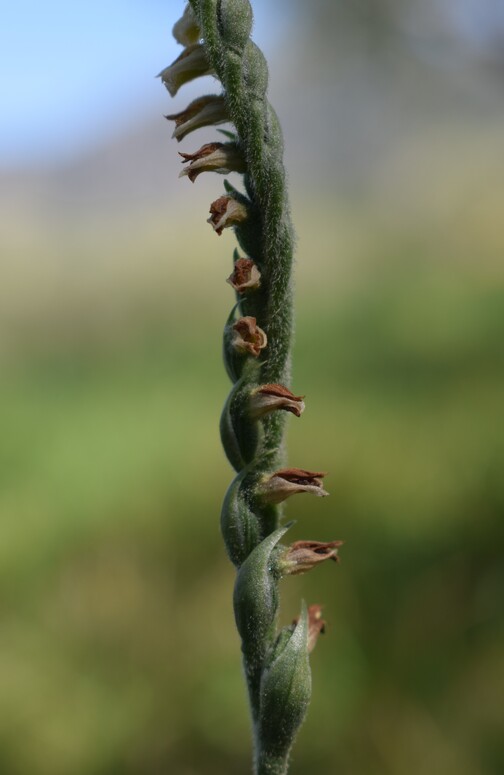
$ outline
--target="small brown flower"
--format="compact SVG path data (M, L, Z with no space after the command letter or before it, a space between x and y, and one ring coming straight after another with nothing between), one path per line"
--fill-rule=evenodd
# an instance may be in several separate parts
M188 46L172 64L161 71L159 76L172 97L176 95L180 87L186 83L200 76L210 74L213 72L206 55L204 46L197 43Z
M251 394L250 405L251 414L254 419L257 419L272 411L279 410L284 410L292 413L299 418L305 409L304 396L297 396L283 386L278 384L266 384L255 389Z
M172 33L177 42L183 45L188 46L192 44L197 43L201 36L201 32L193 11L189 3L188 3L181 18L176 22L173 28Z
M261 351L267 346L267 338L266 334L256 323L256 318L247 316L239 319L232 327L235 332L235 336L233 340L233 345L236 350L242 353L248 353L255 357L259 356Z
M190 132L202 127L221 124L227 122L229 118L224 97L215 95L208 95L196 99L190 103L186 109L178 113L165 116L166 119L175 121L175 127L172 137L180 141Z
M226 281L234 288L236 292L241 294L251 290L254 290L260 287L260 282L261 274L257 266L254 261L248 258L239 258L235 263L233 272Z
M216 142L203 145L195 154L179 153L185 163L189 162L189 166L180 173L179 177L188 176L193 183L199 174L206 171L211 171L226 174L233 171L240 172L245 172L246 168L245 160L235 143L221 143Z
M338 554L338 549L344 542L339 540L330 542L305 541L301 540L290 545L280 559L279 564L279 568L282 575L298 575L310 570L318 564L327 560L332 560L339 563Z
M293 494L302 493L306 492L318 496L326 496L329 494L323 488L321 479L326 475L326 472L313 472L302 469L291 468L278 470L267 479L263 484L261 488L261 494L263 499L269 503L280 503Z
M224 195L212 203L210 207L210 211L211 217L206 221L212 225L215 232L220 236L224 228L233 226L245 220L248 215L246 207L231 196Z
M308 607L308 641L307 643L308 653L312 653L320 634L324 634L326 623L322 616L322 607L317 604L313 604ZM297 625L299 618L297 618L292 621L293 626Z

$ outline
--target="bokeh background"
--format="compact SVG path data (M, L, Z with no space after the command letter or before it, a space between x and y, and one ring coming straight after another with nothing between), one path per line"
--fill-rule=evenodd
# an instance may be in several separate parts
M162 115L184 107L194 96L214 90L210 80L185 87L173 102L153 75L178 55L170 31L184 3L128 0L74 4L25 0L2 8L0 170L0 772L10 775L213 775L250 772L249 726L230 599L234 575L219 536L218 513L231 471L220 449L217 427L221 406L229 387L220 362L220 332L233 300L227 278L235 242L230 232L217 239L205 222L209 205L223 190L218 176L178 181L178 150L193 151L216 134L205 130L177 146ZM503 728L504 664L503 638L504 368L504 7L499 0L255 0L255 38L271 62L271 96L284 127L294 217L298 235L294 390L307 395L307 412L289 425L290 464L328 471L329 499L291 501L292 538L346 539L341 563L283 583L282 624L297 614L300 598L324 604L329 628L313 655L314 698L294 753L291 775L500 775L504 770Z

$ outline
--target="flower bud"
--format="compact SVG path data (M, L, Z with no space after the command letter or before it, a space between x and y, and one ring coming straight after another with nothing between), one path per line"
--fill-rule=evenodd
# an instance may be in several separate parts
M234 593L234 608L237 627L243 641L243 648L247 649L254 662L265 659L266 636L275 619L278 606L278 577L271 571L271 556L275 549L277 544L289 527L282 527L269 535L254 549L240 567L236 581Z
M261 50L253 41L249 40L244 51L243 61L244 79L247 91L252 97L259 100L263 99L267 90L269 77L268 66L264 55Z
M320 634L324 634L325 632L326 623L322 616L322 607L317 604L313 604L308 607L308 642L307 640L308 653L311 653L315 647L317 641ZM293 626L297 625L299 618L295 618L292 623Z
M299 418L305 409L304 396L296 396L283 386L278 384L265 384L253 390L250 399L250 410L253 417L257 419L273 411L280 410L284 410L292 413Z
M226 195L222 196L211 204L210 211L211 217L206 221L212 225L215 232L220 236L224 228L234 226L246 220L248 214L246 206L239 202L233 197Z
M216 142L203 145L195 154L179 153L185 163L189 162L189 165L180 173L179 177L188 176L193 183L201 172L212 171L224 174L234 171L242 173L246 171L246 164L243 156L235 143L223 143Z
M257 266L252 259L246 258L238 258L234 265L234 271L226 280L234 289L237 293L242 294L248 291L259 289L261 274Z
M181 18L176 22L173 28L172 33L177 42L185 46L197 43L201 36L201 32L192 8L190 4L188 3Z
M229 487L225 496L221 512L221 530L229 557L236 567L240 567L258 544L260 540L260 529L258 519L248 506L245 496L246 489L244 479L247 473L243 470L233 481Z
M293 542L277 559L277 566L278 572L282 575L298 575L310 570L317 565L329 559L339 563L338 553L338 549L344 542L340 540L330 542L304 541Z
M264 671L261 682L259 729L258 739L260 743L258 755L264 771L278 771L268 765L277 761L284 761L287 757L297 732L303 721L311 697L311 677L308 656L308 630L306 606L303 604L301 615L290 637L280 638L274 648L273 660Z
M229 117L224 96L212 95L208 95L196 99L190 103L185 110L175 114L167 115L165 119L175 121L175 127L172 137L180 142L186 135L195 130L206 126L222 124L229 121Z
M253 17L252 10L249 0L220 0L218 14L217 16L219 32L223 41L226 45L235 49L242 49L245 45L251 33Z
M171 65L163 69L158 75L166 87L172 97L176 95L180 87L186 83L191 81L200 76L211 74L213 72L206 55L204 46L200 44L195 44L187 47Z
M233 326L235 334L232 344L235 350L243 354L249 354L254 357L258 357L261 351L267 347L267 335L256 323L256 318L248 316L239 319Z
M321 479L327 474L324 472L313 472L302 469L291 468L278 470L261 483L260 494L263 501L273 504L280 503L293 494L302 493L306 492L318 496L327 496L328 494L323 488Z
M249 415L248 406L250 391L250 379L256 379L256 375L260 368L260 363L255 359L248 358L243 365L243 375L234 385L226 401L221 415L220 424L221 439L227 458L236 471L240 471L255 458L259 438L259 430L258 423Z

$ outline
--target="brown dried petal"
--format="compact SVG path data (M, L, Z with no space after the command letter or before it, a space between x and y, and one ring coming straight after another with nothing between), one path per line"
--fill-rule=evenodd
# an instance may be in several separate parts
M267 338L266 334L256 323L256 318L247 316L239 319L232 327L235 332L235 336L233 340L233 345L239 352L248 353L257 358L260 353L267 345Z
M332 560L338 563L338 549L344 542L339 540L330 542L304 541L300 540L290 545L286 551L281 563L281 570L283 574L290 575L297 575L306 572L322 562L328 560Z
M290 482L302 484L314 484L318 486L322 484L319 480L323 479L327 474L327 472L315 472L297 468L285 468L278 471L274 474Z
M212 203L210 207L210 211L211 217L206 221L212 225L215 232L220 236L224 228L233 226L245 220L248 217L247 208L232 197L224 195Z
M203 145L198 151L192 154L183 153L179 153L185 163L189 162L189 166L181 172L179 177L186 176L186 174L192 183L201 172L210 171L226 174L233 171L242 172L246 171L246 166L244 158L234 143L219 143L215 142Z
M260 279L261 275L259 269L252 259L246 258L239 258L235 263L233 272L226 281L234 288L237 293L243 293L249 290L257 289L260 285Z
M203 145L196 153L190 154L179 152L179 156L183 157L183 162L190 161L200 160L213 153L218 149L220 149L223 145L222 143L215 142L209 143Z
M305 405L303 400L305 396L296 396L284 386L277 384L267 384L255 389L252 393L251 398L251 414L256 419L272 411L279 410L284 410L292 413L299 417L304 410Z
M270 503L279 503L294 494L306 492L318 496L327 496L328 494L323 488L321 479L327 474L324 472L313 472L302 469L292 468L277 470L270 478L265 481L262 487L262 495L265 500Z

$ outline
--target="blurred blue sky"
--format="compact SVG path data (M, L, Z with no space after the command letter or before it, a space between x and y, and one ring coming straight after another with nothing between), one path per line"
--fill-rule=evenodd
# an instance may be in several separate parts
M2 120L0 124L0 167L38 163L48 164L73 154L118 130L120 123L128 124L166 108L159 82L153 76L174 59L180 49L171 38L171 26L182 13L185 0L89 0L85 3L68 3L61 0L49 0L42 4L33 0L3 4L0 31L0 92L2 96ZM411 8L426 12L431 27L424 28L422 35L435 38L449 16L455 32L477 47L480 42L493 36L498 44L504 24L504 0L427 0L404 8L403 21L413 35L420 32L417 13L408 13ZM255 37L269 58L278 43L288 41L291 22L299 10L310 13L310 8L300 4L254 0Z
M20 0L2 5L2 22L0 28L0 92L2 96L2 120L0 126L0 165L13 165L52 160L72 154L101 134L117 130L119 120L130 122L138 112L148 115L147 104L156 104L163 111L163 98L159 82L153 77L177 56L180 48L172 39L171 28L186 4L181 0L88 0L84 3L71 3L55 0L40 3L33 0ZM268 25L265 20L265 2L257 0L254 4L256 19L256 36L267 46L274 8L268 9Z

